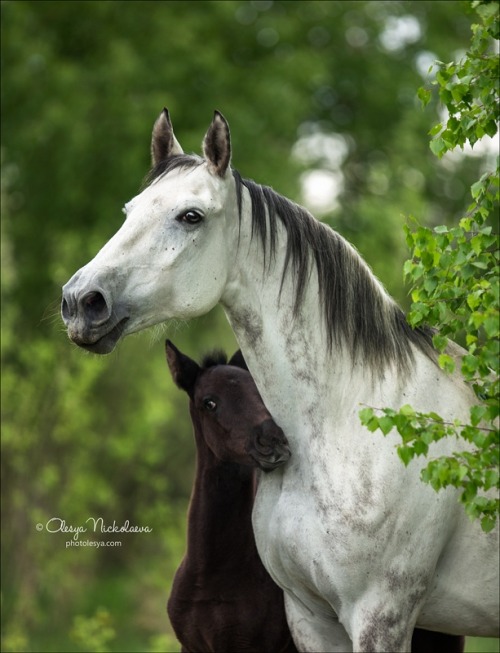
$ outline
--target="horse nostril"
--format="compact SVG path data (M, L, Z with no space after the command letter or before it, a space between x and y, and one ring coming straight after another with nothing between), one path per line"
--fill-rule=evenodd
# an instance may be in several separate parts
M261 424L256 433L256 440L259 445L270 449L276 447L280 447L287 444L286 438L280 427L271 419L267 419Z
M256 446L261 453L266 454L270 454L272 451L272 441L262 433L258 433L256 439Z
M258 426L255 432L255 445L259 452L264 455L269 455L281 449L286 443L286 439L280 428L270 419Z
M70 319L71 315L70 309L67 301L64 297L62 300L61 307L61 311L62 319L66 321Z
M97 291L93 291L88 293L82 298L81 303L84 314L93 321L106 320L109 316L109 310L105 299L101 293Z

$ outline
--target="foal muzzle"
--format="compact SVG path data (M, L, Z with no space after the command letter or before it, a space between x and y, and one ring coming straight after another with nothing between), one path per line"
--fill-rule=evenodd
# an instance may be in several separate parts
M255 429L253 448L250 454L262 470L266 472L272 471L287 462L291 456L291 452L285 435L281 428L271 419L268 419Z

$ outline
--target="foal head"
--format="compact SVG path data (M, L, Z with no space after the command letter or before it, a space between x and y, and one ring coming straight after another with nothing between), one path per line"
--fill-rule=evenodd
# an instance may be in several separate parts
M227 364L225 354L220 353L206 359L201 366L178 350L168 339L166 345L167 361L175 383L189 395L191 413L194 421L198 422L205 443L219 460L238 463L270 471L285 463L291 455L287 440L282 430L274 421L265 406L240 352L236 353Z

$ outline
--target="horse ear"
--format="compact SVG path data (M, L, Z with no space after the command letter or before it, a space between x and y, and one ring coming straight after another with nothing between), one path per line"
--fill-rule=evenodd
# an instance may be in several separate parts
M202 146L204 155L213 171L218 175L222 177L224 176L230 163L231 155L231 149L229 125L226 120L220 112L215 111L213 119L204 138Z
M243 369L248 371L248 367L244 358L242 354L241 350L238 350L231 358L228 363L228 365L239 367Z
M166 351L167 363L171 372L174 381L179 388L185 390L191 396L192 391L196 381L200 368L197 363L179 351L170 340L167 340L165 345Z
M164 108L154 125L152 134L151 149L152 164L155 166L169 157L176 154L183 154L182 148L175 137L168 109Z

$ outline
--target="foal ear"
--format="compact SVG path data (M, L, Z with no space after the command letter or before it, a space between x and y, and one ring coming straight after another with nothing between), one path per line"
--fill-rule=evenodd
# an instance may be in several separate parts
M228 363L228 365L235 366L243 369L248 371L248 367L244 358L242 354L241 350L238 350L231 358Z
M174 381L179 388L184 390L191 396L200 368L197 363L179 351L170 340L166 340L165 346L166 350L167 363L171 372Z
M169 157L176 154L183 154L182 148L175 137L168 109L164 108L154 125L152 134L151 149L152 164L155 166Z
M231 155L231 149L229 125L226 120L220 112L215 111L213 119L204 138L202 146L204 155L210 165L211 170L221 177L225 175L227 169L230 163Z

